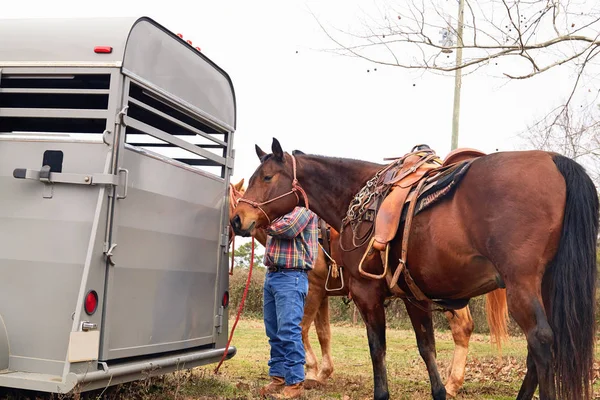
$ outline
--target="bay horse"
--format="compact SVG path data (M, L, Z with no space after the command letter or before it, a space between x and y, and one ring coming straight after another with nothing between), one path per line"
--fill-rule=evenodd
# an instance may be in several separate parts
M342 268L342 259L339 247L339 233L329 225L330 233L329 244L330 254L326 255L323 246L318 246L318 256L312 271L308 274L309 282L309 290L306 298L303 318L301 322L302 338L306 356L306 383L309 388L324 384L334 371L331 349L331 335L328 297L341 296L350 296L350 278L343 273L335 279L331 275L326 257L331 257ZM452 360L449 366L445 388L448 395L455 397L463 384L470 337L474 329L474 324L468 305L454 312L446 311L445 315L448 321L455 346ZM508 336L507 328L508 314L505 289L498 289L486 294L486 315L492 340L500 350L502 341L506 340ZM245 192L243 177L237 184L230 183L229 212L232 216L236 205ZM309 339L309 330L314 323L322 354L322 363L320 369ZM267 235L264 229L259 228L254 231L253 237L265 247ZM234 234L230 226L230 245ZM321 240L329 240L325 236Z
M599 211L598 196L593 183L583 167L571 159L555 153L533 150L495 153L475 158L454 191L434 205L415 215L409 230L410 239L406 261L401 258L403 233L399 229L389 246L389 260L396 260L410 274L413 285L407 284L408 278L398 280L397 284L403 292L415 295L415 286L429 299L449 307L468 304L469 299L499 288L506 288L509 311L527 338L527 371L516 399L531 399L538 387L540 399L590 399L592 392L590 382L594 357L596 270L596 249ZM260 163L229 221L236 235L249 236L254 229L266 226L274 219L286 214L298 205L309 208L330 225L341 229L349 206L367 182L384 170L384 165L359 160L313 155L284 153L278 140L274 138L270 155L255 146ZM359 247L343 253L343 264L352 277L352 297L365 323L373 369L374 399L389 399L385 361L385 314L383 304L390 291L386 281L366 278L357 268L364 261L364 270L373 274L381 270L381 260L374 253L365 259ZM414 300L405 303L416 334L419 351L428 369L432 396L435 400L447 397L437 369L430 301ZM340 240L348 249L354 238L351 231L345 230Z

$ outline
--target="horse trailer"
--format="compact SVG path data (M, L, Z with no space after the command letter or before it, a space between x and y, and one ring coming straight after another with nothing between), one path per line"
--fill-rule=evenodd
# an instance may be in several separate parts
M141 378L220 361L226 349L228 330L228 189L233 167L233 139L236 123L236 106L233 86L228 74L194 47L148 17L134 18L44 19L0 19L0 259L0 386L56 393L83 392ZM235 356L236 347L229 347L227 358Z

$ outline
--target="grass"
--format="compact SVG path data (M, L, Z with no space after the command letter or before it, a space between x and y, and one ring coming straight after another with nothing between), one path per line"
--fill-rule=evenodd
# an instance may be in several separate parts
M86 393L72 398L117 400L128 399L152 400L165 399L195 400L212 399L259 399L259 388L268 381L268 360L269 348L262 321L254 319L241 319L237 326L232 343L237 349L237 354L221 366L218 376L213 374L215 365L207 366L109 388L99 397L100 392ZM503 400L516 398L525 371L526 342L523 337L514 337L505 345L501 357L491 345L487 335L475 334L471 338L464 386L456 399L462 400L487 399ZM339 324L332 326L332 347L335 371L325 387L306 391L305 398L310 400L323 399L361 400L372 399L373 381L365 327ZM388 383L391 399L431 399L429 380L424 364L417 350L413 332L408 330L387 330L387 361ZM438 366L444 382L446 378L446 369L451 361L454 345L450 333L437 331L436 338ZM311 332L311 342L320 360L320 350L314 328ZM24 397L7 397L0 394L1 399L44 399L40 396ZM70 397L51 396L45 398L66 399ZM600 385L595 384L595 392L600 391Z

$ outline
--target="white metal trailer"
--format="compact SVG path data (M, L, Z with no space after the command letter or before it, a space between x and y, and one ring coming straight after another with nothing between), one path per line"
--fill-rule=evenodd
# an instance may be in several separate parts
M226 73L192 46L148 17L135 18L51 19L0 19L0 239L0 386L53 392L86 391L147 376L219 361L228 340L228 298L228 186L233 164L233 138L236 122L236 105L232 82ZM237 349L231 347L227 357L232 357Z

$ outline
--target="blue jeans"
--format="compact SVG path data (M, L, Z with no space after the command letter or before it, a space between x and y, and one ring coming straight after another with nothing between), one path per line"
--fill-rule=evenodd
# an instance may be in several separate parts
M300 271L283 271L267 273L264 283L264 323L270 346L269 375L285 378L286 385L292 385L304 381L305 375L304 371L305 355L300 324L303 317L305 299L308 292L308 282L307 273Z

